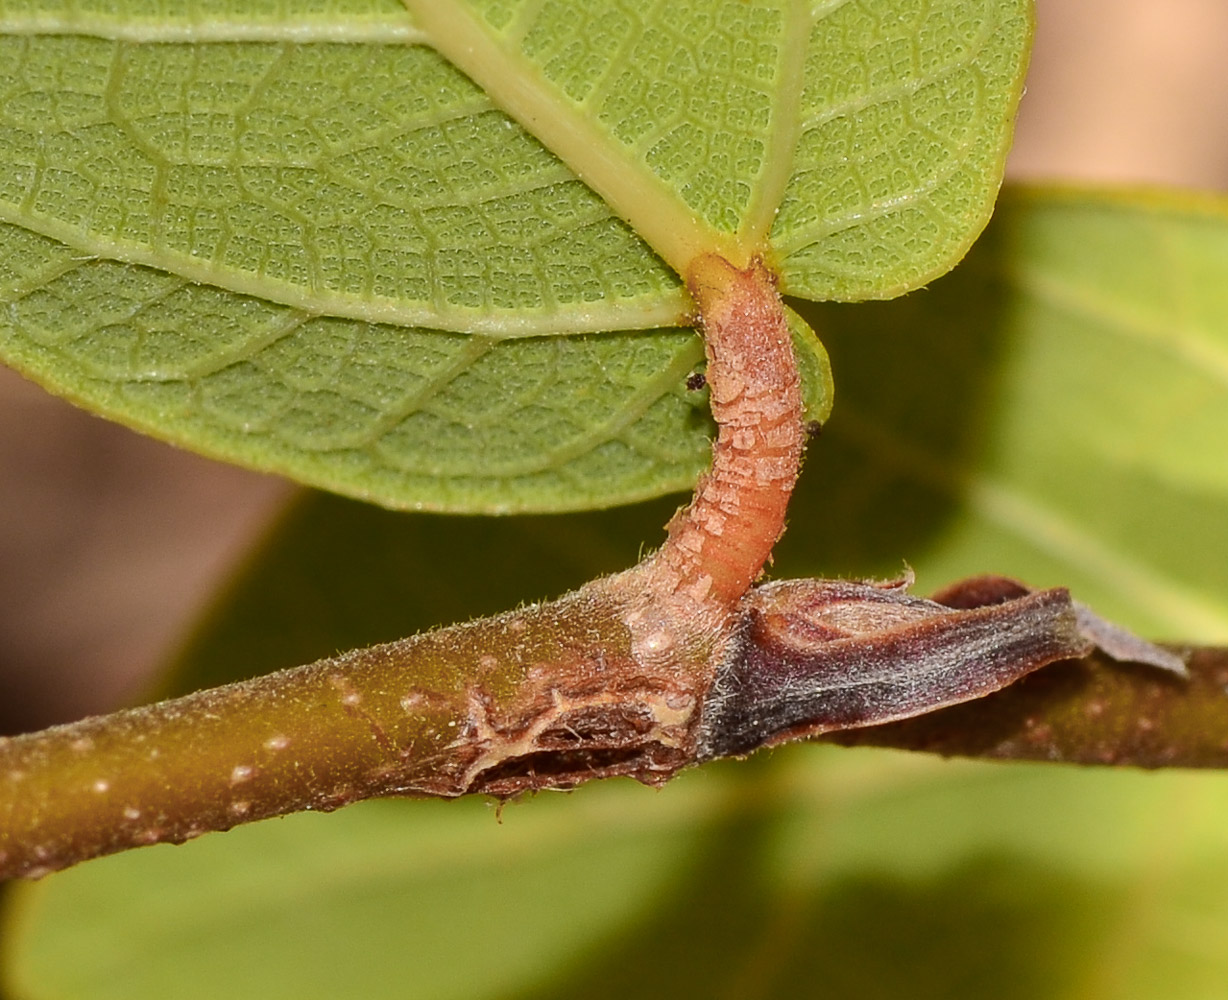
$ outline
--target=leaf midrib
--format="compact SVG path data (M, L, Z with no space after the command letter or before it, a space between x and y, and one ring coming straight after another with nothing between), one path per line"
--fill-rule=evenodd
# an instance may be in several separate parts
M169 20L161 17L156 21L92 14L52 15L40 12L0 13L0 35L39 36L72 35L137 43L284 42L304 44L318 42L349 43L426 44L426 35L414 25L408 13L398 11L387 16L367 19L319 17L299 22L253 22L249 19L230 19L223 17L207 21Z
M498 43L483 26L478 16L461 4L444 0L403 0L437 52L477 83L499 106L561 159L652 247L674 269L683 274L690 261L703 252L715 250L728 257L737 255L732 238L699 221L668 185L648 173L638 159L569 103L561 101L539 70L526 59Z
M298 309L308 313L416 328L476 334L498 339L659 328L689 325L690 301L681 287L668 295L661 293L638 300L598 300L582 305L566 305L550 311L467 310L454 306L443 310L432 304L410 304L394 299L343 297L340 293L316 290L251 272L242 272L206 258L83 234L75 225L21 211L0 202L0 223L9 223L59 242L89 257L100 257L169 272L186 279Z

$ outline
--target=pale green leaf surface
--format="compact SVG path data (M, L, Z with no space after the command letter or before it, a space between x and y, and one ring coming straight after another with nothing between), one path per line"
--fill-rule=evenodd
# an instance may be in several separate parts
M463 510L552 510L605 505L689 487L708 460L711 425L702 395L686 391L685 379L704 360L701 342L689 329L501 340L315 315L138 266L78 257L63 246L13 227L0 225L0 336L0 351L17 367L39 379L63 378L84 405L201 451L393 506Z
M445 30L428 31L392 0L146 1L120 7L87 0L0 0L0 250L5 288L0 357L53 390L110 417L203 452L388 505L453 510L551 510L612 504L689 486L704 462L707 426L678 387L696 347L683 345L689 303L677 276L640 237L699 226L699 249L761 250L786 187L794 209L833 185L871 199L858 207L847 199L823 218L843 234L874 231L845 263L869 266L880 285L836 292L812 283L813 214L780 216L785 285L801 295L888 294L953 263L981 224L998 177L1027 37L1024 0L946 0L918 21L911 2L875 6L871 24L851 18L860 4L585 5L583 20L568 5L490 6L480 16L520 59L483 92L420 41L443 48ZM546 123L577 115L601 133L565 164L494 105L540 83ZM861 161L819 136L830 127L903 163L884 196L882 156ZM603 344L546 346L532 337L619 330ZM550 355L559 380L538 379L528 399L514 368L541 373ZM603 202L605 175L625 177L631 203ZM523 345L462 344L448 333L527 338ZM462 383L472 411L442 397ZM846 69L857 63L862 81L845 94ZM980 98L971 78L1002 98ZM951 244L932 238L938 217ZM430 4L447 21L458 7ZM831 396L812 382L811 400Z
M433 52L421 46L269 43L143 44L72 35L14 35L0 40L0 218L63 242L84 253L144 264L300 308L357 318L498 335L632 328L677 320L685 311L677 280L557 159L495 109L486 96Z
M792 170L769 238L788 293L814 300L853 300L893 297L937 277L958 261L989 218L1012 132L1015 106L1021 92L1031 34L1031 4L988 0L892 3L816 0L798 114L800 126Z
M752 4L698 0L660 4L586 3L579 18L577 6L564 0L443 2L408 0L430 41L496 96L609 201L674 266L682 270L697 251L729 249L754 226L754 215L773 210L773 174L787 171L796 132L795 109L810 19L802 4L779 0ZM546 108L555 113L553 121L540 121Z
M208 39L419 41L420 37L400 0L130 0L120 5L111 0L5 0L0 5L0 34L58 34L69 33L141 41L199 41Z
M787 291L811 299L891 297L941 274L961 256L986 221L1000 180L1031 36L1031 5L1025 0L881 0L871 3L843 0L653 4L589 3L581 20L570 3L521 0L406 0L431 43L481 83L608 201L662 256L679 270L706 248L737 256L766 249L778 265Z
M835 397L834 383L829 357L825 348L813 330L800 315L786 306L785 312L787 324L790 330L795 358L798 366L802 389L803 419L815 429L821 428L828 420L832 411Z

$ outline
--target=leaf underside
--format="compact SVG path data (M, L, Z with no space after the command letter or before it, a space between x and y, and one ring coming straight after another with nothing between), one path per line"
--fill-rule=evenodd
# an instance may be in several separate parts
M487 95L432 49L436 43L395 0L230 4L178 0L134 10L71 0L0 3L0 329L0 358L79 404L190 448L387 505L461 511L555 510L608 505L688 487L705 464L711 427L684 381L702 357L678 275L641 236L656 217L697 229L703 241L767 252L788 293L811 298L884 297L912 288L952 266L985 222L998 182L1030 29L1024 0L790 4L585 5L584 30L568 4L494 5L470 14L507 50L509 68ZM495 104L526 80L592 136L592 160L572 164L599 188L599 152L625 161L631 201L617 212Z

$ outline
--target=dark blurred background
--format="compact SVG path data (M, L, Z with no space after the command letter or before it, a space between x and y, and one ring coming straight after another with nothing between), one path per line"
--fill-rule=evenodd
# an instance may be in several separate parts
M173 648L184 628L293 491L285 482L204 460L91 417L0 367L0 733L32 728L110 708L134 694L155 664ZM1038 0L1039 24L1033 63L1009 170L1013 179L1072 179L1171 185L1225 190L1228 179L1228 4L1221 0Z

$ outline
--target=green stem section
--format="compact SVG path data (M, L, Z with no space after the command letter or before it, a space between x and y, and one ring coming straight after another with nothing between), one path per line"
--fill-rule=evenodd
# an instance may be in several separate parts
M625 774L650 784L662 782L695 756L691 734L706 671L687 668L707 661L712 651L699 646L677 647L655 667L634 662L621 576L600 580L555 602L437 631L183 698L0 741L0 877L38 876L82 860L142 845L185 840L242 823L299 810L330 810L367 797L394 795L456 796L475 791L504 796L541 787L568 787L591 778Z

